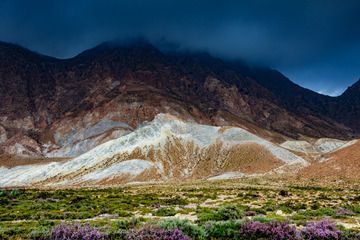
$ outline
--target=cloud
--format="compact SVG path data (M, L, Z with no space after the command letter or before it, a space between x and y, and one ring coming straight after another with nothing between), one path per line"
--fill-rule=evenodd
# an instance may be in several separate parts
M330 90L326 89L318 90L317 92L321 94L335 97L340 95L347 89L343 88L339 88L337 89L332 89Z
M339 1L341 0L293 1L278 0L274 1L262 0L244 1L226 0L222 1L208 0L189 1L159 0L148 1L132 0L64 0L60 1L54 0L1 0L0 5L0 40L15 42L42 53L63 58L72 56L103 41L143 36L155 42L164 39L169 42L173 42L185 48L204 50L225 58L241 58L248 61L270 66L286 72L294 73L307 68L312 69L314 78L325 70L321 65L332 59L338 59L326 68L325 72L335 72L353 80L353 74L359 74L360 65L359 61L349 61L359 57L360 31L358 24L360 20L360 1L356 0ZM337 78L330 78L326 81L334 83L335 88L343 83ZM296 74L291 74L292 78L301 84L307 84ZM343 62L350 64L350 68L336 68Z

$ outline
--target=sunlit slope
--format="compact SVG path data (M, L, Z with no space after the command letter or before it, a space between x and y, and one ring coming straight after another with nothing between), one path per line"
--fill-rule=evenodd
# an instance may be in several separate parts
M159 114L154 120L141 126L133 132L121 137L102 144L72 160L60 163L52 163L41 165L35 165L19 166L11 168L0 168L0 186L38 186L61 185L65 186L74 185L113 184L128 182L147 181L161 181L191 179L205 179L219 175L232 176L236 173L248 175L269 173L290 165L296 168L307 165L306 161L287 150L257 136L243 129L235 127L217 127L186 122L179 120L171 115Z
M320 161L314 163L310 166L303 169L299 172L299 176L309 179L334 180L360 180L360 143L358 140L354 140L336 151L331 152L324 155Z

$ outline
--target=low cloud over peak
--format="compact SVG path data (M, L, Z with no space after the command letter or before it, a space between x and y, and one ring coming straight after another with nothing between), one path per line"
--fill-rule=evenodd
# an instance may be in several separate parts
M276 1L257 0L253 1L168 1L164 0L146 1L135 0L127 1L110 0L106 1L96 0L63 1L49 0L28 1L24 0L5 0L0 2L0 40L14 42L41 53L62 58L70 57L101 42L113 39L125 39L137 36L143 36L154 42L158 42L164 39L168 42L172 42L185 49L203 50L224 58L238 58L276 68L288 75L291 79L304 86L319 91L328 87L327 93L346 88L360 77L360 29L357 25L360 21L360 2L355 0L341 1L284 1L280 0Z

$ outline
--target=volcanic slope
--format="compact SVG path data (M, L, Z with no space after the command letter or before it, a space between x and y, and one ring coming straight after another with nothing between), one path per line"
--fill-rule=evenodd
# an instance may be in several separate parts
M252 175L263 174L291 169L295 171L307 165L307 161L285 149L238 127L217 127L186 122L167 114L160 114L151 122L145 123L134 131L126 135L102 144L87 152L67 162L57 162L38 165L27 165L10 168L0 167L0 187L19 186L85 186L108 185L131 182L167 181L194 179L227 178L245 175Z
M100 144L127 134L132 131L145 121L151 121L158 113L168 113L203 124L222 126L230 125L244 128L258 135L277 142L283 141L288 137L301 140L304 136L316 138L326 137L342 139L350 139L359 134L354 126L359 126L360 105L358 99L359 87L352 87L341 99L327 97L299 87L278 72L269 69L263 70L256 67L249 67L244 64L233 64L206 54L194 53L176 53L164 52L147 42L132 42L127 44L105 43L84 52L70 59L56 59L38 54L16 45L0 42L0 154L29 156L36 159L44 157L61 158L72 158L86 152ZM333 117L331 113L343 117L339 119ZM344 112L340 110L347 106Z
M358 181L360 178L360 140L354 140L349 143L335 151L326 154L322 156L322 159L299 171L299 176L308 179L317 179L333 181L346 180L354 180Z

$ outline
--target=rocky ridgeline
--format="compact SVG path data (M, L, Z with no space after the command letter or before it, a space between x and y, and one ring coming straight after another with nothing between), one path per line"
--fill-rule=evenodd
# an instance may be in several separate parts
M280 73L269 69L251 68L243 64L228 63L205 54L191 53L163 53L150 44L143 42L125 44L105 43L86 51L71 59L61 60L41 55L12 44L0 43L0 152L6 154L29 156L34 158L49 157L76 157L102 143L122 136L132 131L144 122L153 120L158 113L169 113L186 120L211 125L243 127L258 135L277 142L283 141L288 137L297 139L303 136L348 139L358 135L359 113L358 89L355 85L339 98L326 97L302 88L294 84Z

